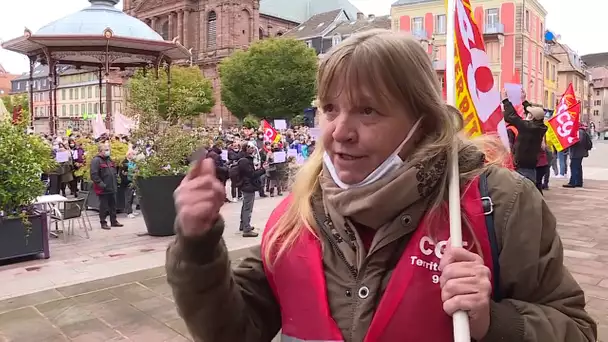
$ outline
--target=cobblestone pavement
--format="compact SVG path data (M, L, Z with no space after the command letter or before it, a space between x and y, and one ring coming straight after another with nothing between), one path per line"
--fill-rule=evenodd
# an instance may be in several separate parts
M139 266L140 261L128 261L137 259L148 260L149 265L133 272L121 274L73 284L52 286L39 292L0 300L0 341L31 342L77 341L82 342L105 341L140 341L144 342L189 341L188 334L176 311L162 268L163 257L135 253L134 256L118 256L124 262ZM558 229L564 245L566 265L586 292L588 310L599 323L599 340L608 342L608 229L608 161L604 156L608 156L608 144L598 143L592 155L584 164L586 173L585 189L565 189L561 187L565 180L555 179L551 181L551 189L546 192L546 198L558 221ZM23 272L42 272L24 270L38 261L29 261L27 265L5 266L0 269L1 297L5 292L5 284L12 284L20 275L14 275L12 281L5 273L19 268ZM235 263L242 257L248 246L236 242L244 240L230 231L224 235L232 246L231 256ZM261 226L278 200L271 199L256 202L256 223ZM168 240L145 237L144 241L162 250ZM118 266L121 260L104 261L92 270ZM237 204L227 206L225 215L237 219L238 208ZM67 256L56 252L62 264L80 264ZM131 232L130 239L140 238L133 232L145 229L141 226ZM117 239L130 240L117 233ZM65 269L56 265L54 271ZM57 240L54 247L63 246ZM141 240L136 246L131 248L141 248ZM103 253L99 245L100 250L87 253ZM101 259L111 257L99 255ZM45 263L52 263L54 257ZM254 244L260 241L250 241Z

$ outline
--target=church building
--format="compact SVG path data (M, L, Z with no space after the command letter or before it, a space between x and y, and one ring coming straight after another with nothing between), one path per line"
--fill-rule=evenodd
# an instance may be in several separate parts
M192 63L199 66L206 77L212 81L217 104L205 119L208 124L217 125L221 118L224 125L235 124L236 120L221 103L218 64L221 59L259 39L279 36L308 19L314 15L342 8L351 19L355 19L359 10L347 0L123 0L123 11L145 22L167 40L177 39L193 52Z

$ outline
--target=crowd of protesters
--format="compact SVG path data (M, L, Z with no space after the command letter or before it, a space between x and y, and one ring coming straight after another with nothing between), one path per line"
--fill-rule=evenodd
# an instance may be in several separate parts
M578 134L580 140L563 151L557 151L555 146L548 143L546 136L547 131L545 110L541 107L530 104L526 99L526 94L522 91L521 100L522 106L519 112L508 98L506 91L503 91L503 101L504 117L507 124L507 131L515 168L518 173L532 181L541 192L549 189L549 181L552 171L555 178L565 178L568 174L568 158L570 159L569 182L562 186L566 188L577 188L583 186L583 169L582 165L583 159L589 156L589 152L593 146L592 139L585 124L581 123Z

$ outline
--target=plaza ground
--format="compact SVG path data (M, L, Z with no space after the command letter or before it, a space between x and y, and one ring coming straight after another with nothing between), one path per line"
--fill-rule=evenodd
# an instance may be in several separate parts
M155 238L144 235L145 227L142 218L130 219L122 218L125 228L103 231L98 228L96 219L92 215L94 229L89 240L75 235L66 243L61 240L52 240L50 259L27 261L0 267L0 341L33 342L77 341L82 342L105 341L189 341L187 331L176 310L164 274L164 256L166 245L172 238ZM566 181L557 179L551 180L551 189L546 192L546 198L558 221L558 229L564 245L566 265L584 289L590 314L599 322L599 341L608 341L608 222L608 143L597 143L591 157L584 161L585 189L565 189L560 186ZM235 233L239 218L240 204L227 204L223 210L229 229L223 234L234 262L238 261L251 246L259 243L259 238L243 238ZM256 227L262 228L268 215L281 198L269 198L256 201L253 222Z

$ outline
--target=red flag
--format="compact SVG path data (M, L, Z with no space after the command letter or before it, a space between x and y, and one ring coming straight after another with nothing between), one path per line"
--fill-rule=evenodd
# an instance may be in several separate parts
M264 142L268 142L267 141L272 143L276 142L280 139L280 135L278 133L266 120L262 120L262 127L264 134Z
M561 151L571 146L579 141L578 132L580 125L580 119L581 105L579 101L577 101L573 88L572 83L570 83L566 91L563 95L558 103L558 106L553 117L546 122L548 129L547 135L546 135L548 143L554 145L557 151Z

